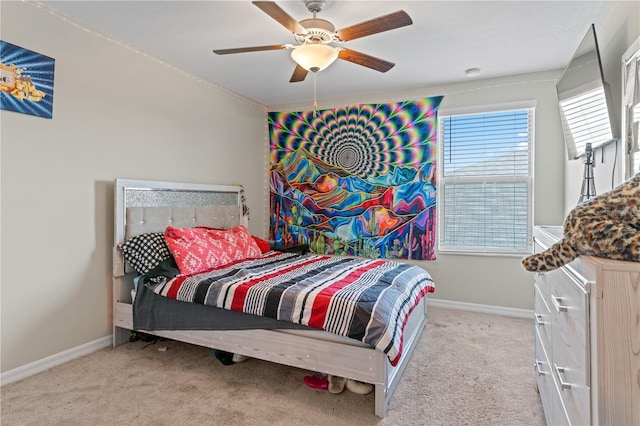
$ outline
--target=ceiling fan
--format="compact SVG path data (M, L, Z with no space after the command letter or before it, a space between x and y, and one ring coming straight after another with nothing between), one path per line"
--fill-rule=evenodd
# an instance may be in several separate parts
M299 82L305 79L309 71L316 72L326 68L337 59L341 59L382 72L388 72L395 64L391 62L349 49L333 45L413 24L407 13L401 10L341 29L336 31L332 23L315 15L323 9L326 0L305 0L306 7L313 14L312 18L305 19L298 22L288 14L273 1L252 1L252 3L293 33L296 45L287 44L256 46L250 47L212 50L219 55L258 51L291 49L291 57L297 65L289 82Z

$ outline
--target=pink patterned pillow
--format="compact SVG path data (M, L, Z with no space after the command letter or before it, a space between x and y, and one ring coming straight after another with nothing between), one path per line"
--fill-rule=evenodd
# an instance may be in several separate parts
M256 258L261 256L261 251L246 228L240 225L230 230L223 230L207 228L176 228L171 226L167 227L164 234L166 243L182 274L194 274L227 264L231 262L248 258Z

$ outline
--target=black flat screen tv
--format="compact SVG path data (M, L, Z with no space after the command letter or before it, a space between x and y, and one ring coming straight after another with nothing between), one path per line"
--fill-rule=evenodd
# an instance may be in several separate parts
M601 60L595 28L592 23L556 85L565 144L569 160L576 159L585 155L587 144L594 150L616 140L615 135L615 124L609 88L603 77Z

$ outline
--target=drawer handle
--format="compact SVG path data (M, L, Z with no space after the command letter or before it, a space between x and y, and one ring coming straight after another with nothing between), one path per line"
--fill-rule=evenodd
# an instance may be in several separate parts
M566 305L562 305L562 298L556 296L552 294L551 296L552 302L557 312L567 312L568 308Z
M571 389L572 386L571 383L567 382L563 380L563 375L565 371L565 367L560 367L554 364L554 367L558 376L560 384L561 389L563 390L567 389Z
M544 321L543 320L543 316L540 314L535 314L535 324L536 326L540 326L546 324L548 323Z
M537 373L539 376L548 374L548 372L543 371L542 366L543 362L541 361L536 360L535 364L535 368Z

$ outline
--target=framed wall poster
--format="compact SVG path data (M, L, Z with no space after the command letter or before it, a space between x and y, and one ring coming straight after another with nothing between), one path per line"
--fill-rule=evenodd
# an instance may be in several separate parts
M311 252L377 258L397 258L427 260L435 260L436 178L437 113L442 96L411 101L377 104L362 104L318 111L288 112L271 112L268 117L270 146L270 215L269 238L279 245L309 244Z
M54 75L55 59L46 56L0 40L0 109L47 118L52 118Z

